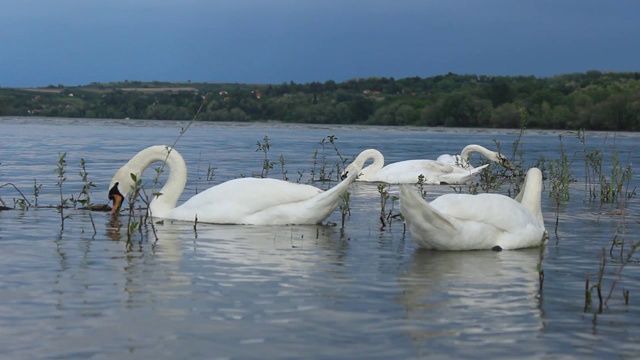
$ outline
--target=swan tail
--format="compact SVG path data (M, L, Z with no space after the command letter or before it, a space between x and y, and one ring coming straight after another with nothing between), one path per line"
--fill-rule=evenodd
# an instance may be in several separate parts
M312 202L307 202L305 206L309 209L313 209L315 219L315 223L319 223L325 220L339 205L343 195L348 191L350 185L356 180L357 172L348 173L346 178L331 188L313 197Z
M484 169L490 165L488 164L484 164L486 165L479 166L474 168L470 170L470 174L473 176L477 175L478 174Z
M358 175L358 171L352 171L345 174L345 178L331 188L322 193L317 196L318 201L336 201L336 207L339 200L340 196L344 194L348 189L351 184L355 181Z
M415 191L411 187L411 185L400 185L400 210L405 220L410 227L414 226L422 229L433 228L450 231L456 229L455 225L450 221L439 211L433 207L427 202Z

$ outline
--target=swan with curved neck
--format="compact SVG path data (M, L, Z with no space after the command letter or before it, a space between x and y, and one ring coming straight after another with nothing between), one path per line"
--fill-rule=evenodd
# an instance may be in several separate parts
M539 169L531 168L527 173L524 185L516 200L502 194L449 194L443 195L428 203L408 185L402 185L400 193L400 209L412 237L421 248L440 250L478 250L485 249L502 250L534 247L542 244L546 233L541 209L542 175Z
M432 185L447 184L464 184L468 182L484 168L489 165L484 165L480 167L469 170L449 164L433 160L422 159L408 160L392 163L384 166L384 156L378 150L372 149L368 149L363 151L353 163L358 164L362 168L359 173L357 181L366 182L382 182L392 184L414 184L418 182L420 176L422 175L423 183ZM369 160L374 161L369 165L364 168L364 165Z
M176 150L164 145L156 145L142 150L117 171L110 183L109 199L114 201L112 214L117 214L125 197L131 193L135 185L131 174L135 174L136 179L141 179L142 174L153 162L164 162L169 169L169 176L165 184L149 205L149 212L151 216L158 218L187 221L195 221L222 224L282 225L289 224L318 224L327 218L340 203L341 197L348 189L350 184L355 181L359 168L351 163L347 168L347 177L331 189L324 191L311 185L291 183L283 180L264 178L242 178L231 180L210 188L190 198L180 206L176 206L186 184L187 178L187 169L184 159Z
M460 155L453 155L445 154L441 155L436 159L438 161L454 165L466 169L474 169L469 160L472 153L477 152L484 156L489 160L497 163L505 167L510 169L511 166L507 158L502 154L500 152L492 151L480 145L475 144L471 144L464 147Z

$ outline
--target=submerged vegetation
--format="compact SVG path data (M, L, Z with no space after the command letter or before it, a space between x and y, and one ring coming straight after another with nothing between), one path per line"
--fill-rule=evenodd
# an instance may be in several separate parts
M529 76L500 76L448 74L425 78L415 77L399 79L379 77L355 79L339 83L332 81L299 84L292 82L280 84L178 83L129 81L108 83L94 83L82 86L51 85L47 87L30 89L0 88L0 116L42 116L46 117L190 120L195 112L199 121L278 121L298 123L400 125L466 127L519 128L522 118L526 119L530 128L589 130L640 131L640 73L587 71L544 78Z

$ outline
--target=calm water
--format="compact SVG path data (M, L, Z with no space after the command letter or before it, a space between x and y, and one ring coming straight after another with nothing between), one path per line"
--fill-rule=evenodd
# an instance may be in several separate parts
M398 221L381 232L379 220L379 195L375 184L355 184L351 189L351 212L341 233L339 209L328 220L339 226L219 226L166 221L157 227L157 243L149 231L135 237L133 248L126 247L126 230L110 222L108 213L92 213L98 234L94 236L88 211L70 209L62 231L59 212L48 206L59 203L56 168L59 153L67 152L67 179L63 184L64 197L77 196L81 189L80 158L86 159L93 203L107 203L108 184L114 172L141 148L156 144L173 144L186 122L142 122L0 118L0 185L11 182L34 204L34 182L41 185L37 209L0 211L0 358L23 359L91 358L194 359L511 358L637 358L640 354L640 275L637 254L624 269L603 313L583 312L586 275L595 282L602 246L608 249L622 219L619 206L585 202L582 146L575 136L566 133L563 142L569 155L578 154L572 166L577 179L570 202L560 209L558 235L554 235L555 207L545 191L543 198L544 219L552 237L545 248L516 251L438 252L420 251ZM309 126L276 124L195 124L183 134L176 146L189 165L189 181L182 200L207 187L235 177L260 173L264 154L255 150L266 134L270 141L269 159L276 162L270 176L283 178L279 155L284 157L284 170L291 181L308 179L315 151L322 155L321 139L334 134L339 152L348 158L371 146L383 152L388 162L459 152L469 142L491 147L497 139L508 154L518 131ZM590 149L603 149L609 165L614 144L623 163L640 164L637 145L640 134L588 133L586 140ZM542 155L551 160L559 156L558 132L527 132L523 138L526 164L531 165ZM626 204L626 241L638 241L640 208L635 197ZM618 246L611 257L607 251L603 292L606 297L620 267ZM0 187L0 196L9 208L20 195L12 186ZM332 146L326 141L324 153L330 165L338 160ZM428 187L429 197L452 191L448 186ZM545 277L541 294L537 267L541 259ZM629 290L630 305L624 305L623 289ZM207 168L215 168L213 179L207 179ZM635 174L631 187L640 185L640 178Z

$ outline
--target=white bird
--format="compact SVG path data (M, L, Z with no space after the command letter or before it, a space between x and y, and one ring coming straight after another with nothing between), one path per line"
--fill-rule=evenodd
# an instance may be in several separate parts
M400 192L400 210L406 222L412 237L421 248L441 250L471 250L492 249L497 250L527 248L541 245L546 233L541 210L542 176L540 169L531 168L527 173L523 187L516 200L502 194L445 194L428 203L408 185L402 185Z
M111 214L117 214L125 197L132 193L135 185L131 174L135 174L136 179L141 179L142 172L154 162L163 162L169 167L169 175L165 184L149 205L149 214L157 218L188 221L195 221L208 223L227 224L280 225L291 224L318 224L327 218L340 203L342 194L346 193L350 185L356 178L359 168L349 165L346 178L329 190L325 191L310 185L292 183L282 180L266 178L242 178L231 180L210 188L192 197L181 205L176 207L187 181L187 169L184 159L175 149L160 144L142 150L117 171L110 183L109 199L115 201Z
M488 164L472 169L464 169L454 165L426 159L407 160L393 163L384 166L384 156L378 150L372 149L367 149L360 154L351 164L357 164L361 169L358 175L357 181L366 182L382 182L390 184L414 184L418 182L420 176L422 175L424 184L430 185L449 184L464 184L468 182L483 169L488 166ZM373 159L373 163L364 168L364 163Z
M444 154L439 156L436 160L445 163L457 166L469 170L474 168L469 161L469 159L472 153L477 152L483 155L489 160L497 163L507 168L512 168L508 160L505 156L498 152L490 150L480 145L474 144L470 144L463 148L462 152L458 155L454 155Z

